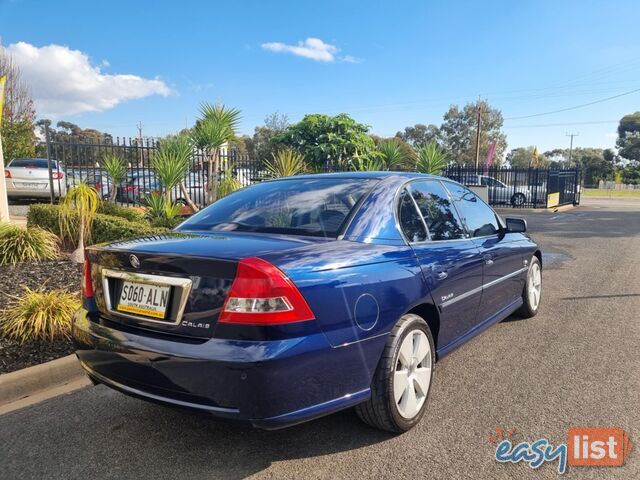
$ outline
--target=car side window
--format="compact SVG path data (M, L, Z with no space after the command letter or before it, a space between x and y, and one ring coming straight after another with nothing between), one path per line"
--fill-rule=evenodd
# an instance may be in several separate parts
M430 240L436 241L458 239L466 237L466 233L454 207L446 190L440 182L435 180L414 182L410 185L410 189L413 196L426 223Z
M427 238L427 233L422 219L416 208L414 203L406 189L403 189L400 195L398 205L398 219L403 232L409 242L416 242L425 241Z
M488 205L472 192L463 186L448 182L446 182L446 186L450 193L455 205L467 228L472 237L479 237L496 234L499 230L499 224L495 213Z

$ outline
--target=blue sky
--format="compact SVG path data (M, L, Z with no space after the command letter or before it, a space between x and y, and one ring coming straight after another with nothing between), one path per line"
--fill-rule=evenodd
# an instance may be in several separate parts
M243 110L242 133L251 133L267 114L278 110L295 122L306 113L347 113L370 126L373 133L389 136L413 123L439 123L450 104L463 104L481 96L503 111L509 148L536 144L540 150L568 146L567 132L580 132L576 146L613 147L617 120L623 115L640 109L640 92L576 110L522 119L517 118L587 103L640 88L640 2L549 1L439 2L415 1L329 1L109 2L98 8L85 1L31 2L16 0L0 0L0 33L3 45L18 54L32 83L37 102L50 116L121 135L135 135L137 122L142 121L144 135L163 135L193 124L201 101L220 101ZM310 38L314 39L306 50L290 49Z

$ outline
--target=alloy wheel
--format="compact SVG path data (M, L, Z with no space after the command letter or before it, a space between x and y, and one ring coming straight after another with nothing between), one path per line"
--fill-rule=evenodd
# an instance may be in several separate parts
M540 266L537 262L533 262L529 270L528 279L528 289L529 303L531 307L534 311L537 310L540 301L541 287L541 273Z
M403 340L399 350L393 380L394 397L398 411L403 418L409 419L413 418L419 413L423 406L427 396L431 379L431 371L432 367L431 360L431 348L429 340L423 331L417 329L410 332Z

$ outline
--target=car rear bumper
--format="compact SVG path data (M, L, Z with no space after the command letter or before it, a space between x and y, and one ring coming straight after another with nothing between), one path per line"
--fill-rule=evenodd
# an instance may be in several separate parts
M371 367L364 361L361 344L335 348L331 347L322 333L291 339L264 341L243 341L211 338L203 342L188 343L180 340L170 340L160 335L149 337L114 328L104 320L94 321L89 319L85 310L79 310L74 321L73 334L80 363L93 380L132 396L150 401L224 417L248 421L258 427L268 429L282 428L335 412L367 400L370 394Z
M7 196L13 198L50 198L51 195L50 188L40 189L29 189L15 188L7 184ZM54 197L60 197L60 189L56 186L54 189ZM63 187L62 189L63 195L66 190Z

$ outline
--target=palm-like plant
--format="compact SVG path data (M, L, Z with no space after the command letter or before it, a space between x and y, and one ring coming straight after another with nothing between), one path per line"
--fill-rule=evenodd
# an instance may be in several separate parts
M352 166L355 171L383 171L387 169L383 161L378 152L369 152L371 153L375 153L375 155L357 156L354 158Z
M176 135L167 137L161 141L159 147L151 161L151 165L158 177L163 187L165 203L170 205L171 201L171 192L176 186L180 187L182 195L191 208L196 212L198 209L191 199L189 193L184 184L184 179L188 173L190 168L192 152L192 144L189 138L185 135Z
M148 208L146 217L149 219L153 226L171 228L175 227L179 222L178 216L181 212L182 206L179 202L172 202L164 196L157 193L153 193L143 199Z
M69 189L66 195L61 199L59 218L61 232L65 232L71 237L77 233L78 237L78 242L76 250L71 254L70 259L77 263L84 263L84 245L91 240L91 229L101 201L97 191L85 183L80 183ZM75 225L77 220L79 220L79 225Z
M443 169L447 166L448 160L448 155L437 143L431 142L420 148L417 152L417 159L415 168L417 172L437 175L441 174Z
M219 104L211 105L207 103L202 103L200 110L201 116L194 127L191 134L194 143L196 147L203 150L208 160L208 180L206 189L208 204L216 200L217 193L219 165L219 153L222 146L235 138L240 119L240 111L236 109L231 109Z
M408 165L413 160L402 147L402 146L398 140L394 139L381 140L376 148L379 153L379 158L385 167L386 170L390 170L397 167Z
M119 156L115 154L108 154L103 157L102 166L111 181L111 188L109 192L109 201L115 201L117 192L117 186L121 184L126 178L127 168L125 161Z
M290 149L283 149L272 155L272 161L265 161L265 168L267 171L267 175L271 178L276 178L292 176L302 173L306 171L306 165L304 161L304 157L300 154Z
M217 193L218 198L221 198L241 188L242 188L242 184L236 177L233 172L233 166L229 165L222 173L222 177L218 186Z

